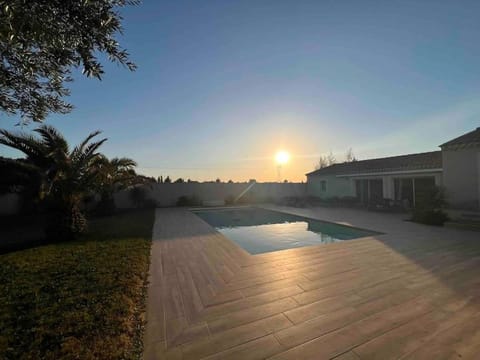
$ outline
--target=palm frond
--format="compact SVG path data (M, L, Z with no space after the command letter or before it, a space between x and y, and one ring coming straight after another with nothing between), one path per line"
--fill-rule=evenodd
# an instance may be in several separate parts
M28 159L35 163L45 163L47 156L47 150L42 142L37 138L31 135L22 132L16 133L10 132L6 130L0 130L0 144L16 149L22 152L26 155Z
M124 157L120 158L114 158L110 160L111 165L117 168L132 168L137 166L137 163L132 159Z
M82 153L85 159L89 159L96 155L96 153L95 153L102 144L108 140L109 139L105 138L101 140L96 142L91 143L85 147L84 151Z
M69 151L69 147L68 143L62 134L52 126L48 125L43 125L33 131L37 132L43 140L44 144L53 151L57 152L62 152L67 155Z
M89 134L81 143L76 146L72 152L72 157L75 157L79 155L84 152L85 148L90 141L95 137L102 133L102 131L98 130Z

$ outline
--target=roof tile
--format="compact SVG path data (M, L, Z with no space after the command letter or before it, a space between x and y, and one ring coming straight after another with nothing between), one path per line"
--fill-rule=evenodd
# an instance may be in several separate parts
M435 151L431 152L421 153L381 158L341 163L335 164L306 174L307 176L316 175L342 175L351 174L372 173L398 171L407 171L429 169L435 169L442 168L442 155L441 151Z
M470 132L460 136L445 143L439 146L443 148L446 147L469 146L473 145L476 146L480 146L480 127L477 127L476 129Z

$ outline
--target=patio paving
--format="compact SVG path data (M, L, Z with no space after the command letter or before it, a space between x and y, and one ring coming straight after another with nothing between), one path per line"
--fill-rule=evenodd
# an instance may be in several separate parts
M255 255L251 255L217 232L191 212L181 209L157 209L153 237L144 355L144 359L339 359L479 359L480 349L480 233L446 228L431 227L403 221L403 215L377 213L347 209L323 208L301 209L271 206L267 208L379 231L386 234L361 239Z

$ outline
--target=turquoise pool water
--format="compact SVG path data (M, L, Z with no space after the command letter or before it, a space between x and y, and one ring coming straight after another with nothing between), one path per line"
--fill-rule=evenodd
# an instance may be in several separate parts
M354 228L337 224L308 219L303 217L257 208L236 208L231 209L218 209L195 211L193 212L208 223L218 231L236 243L251 254L256 254L320 244L325 244L375 235L377 232Z

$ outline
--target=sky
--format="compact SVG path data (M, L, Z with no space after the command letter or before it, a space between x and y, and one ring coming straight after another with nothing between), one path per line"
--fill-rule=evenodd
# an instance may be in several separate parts
M480 1L299 1L170 1L144 0L142 5L123 9L124 35L117 38L130 53L139 70L134 72L107 62L103 80L88 79L76 74L69 100L76 108L69 115L50 115L46 122L57 127L73 145L94 130L100 129L108 139L102 150L108 156L126 156L138 161L138 172L148 175L204 181L213 179L243 181L254 178L258 181L305 181L305 173L313 170L320 155L332 152L340 162L349 148L361 159L437 150L439 144L480 126ZM273 159L278 150L289 151L291 159L279 168ZM4 128L20 130L14 118L0 116ZM16 156L15 152L1 146L0 156ZM25 132L35 128L36 124L22 127Z

